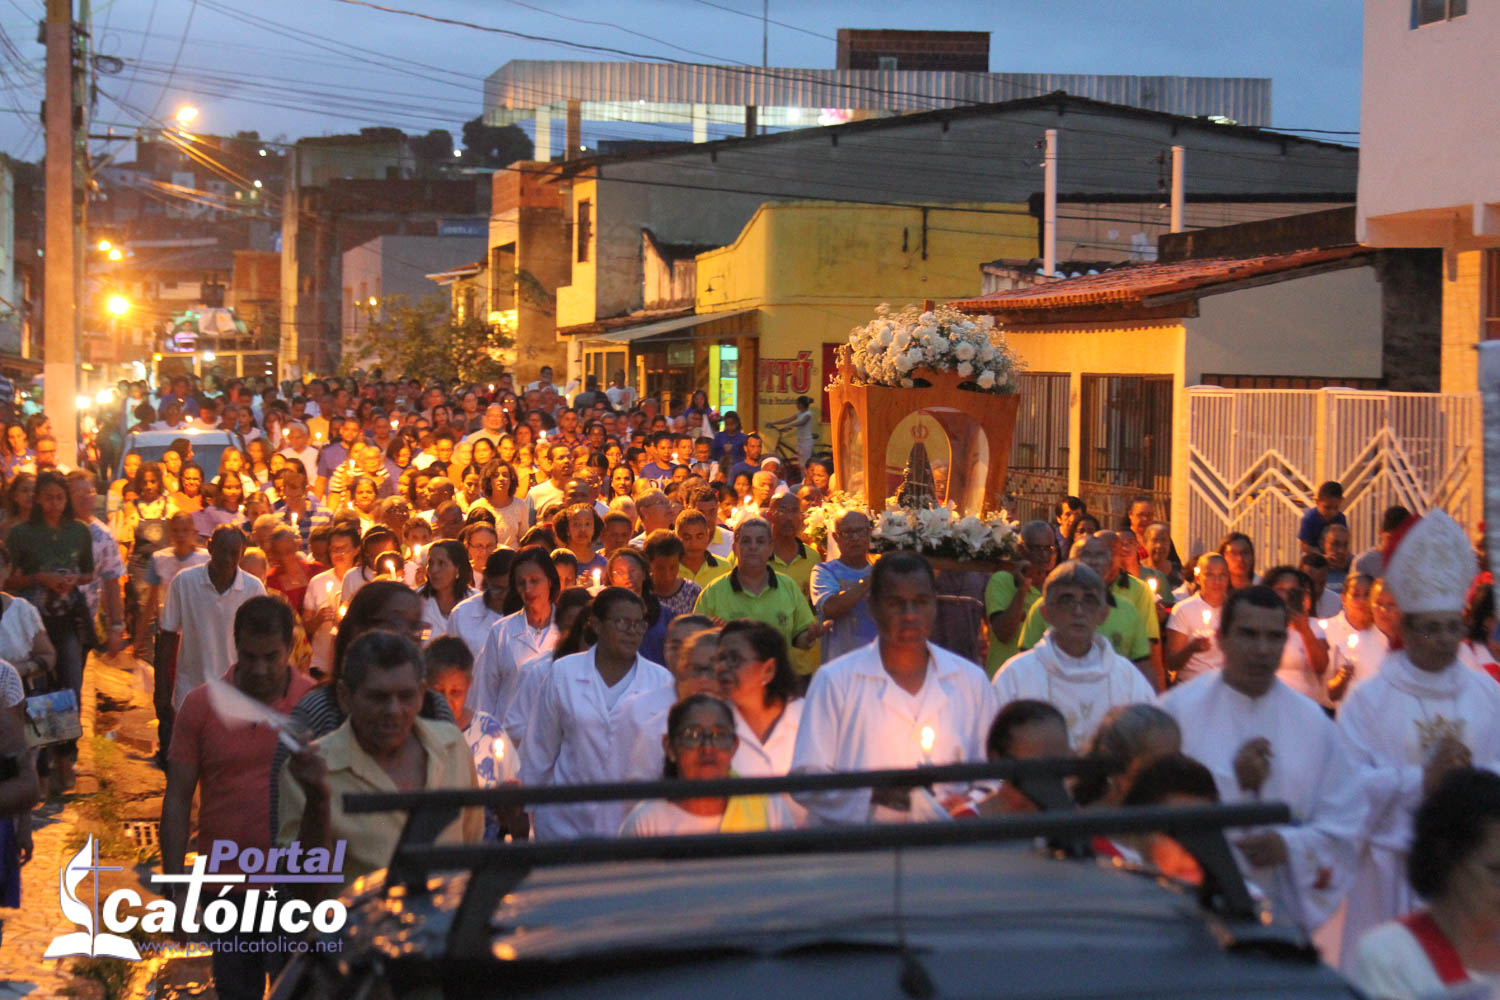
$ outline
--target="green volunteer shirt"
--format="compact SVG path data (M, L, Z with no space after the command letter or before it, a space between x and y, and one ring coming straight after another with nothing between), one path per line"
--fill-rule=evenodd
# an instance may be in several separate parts
M1011 572L1003 570L993 574L986 586L984 595L986 620L1009 609L1017 593L1015 579ZM1023 629L1018 626L1016 634L1009 642L1000 642L991 631L988 653L984 667L987 674L993 678L1005 661L1017 653ZM1028 585L1028 590L1024 598L1027 612L1042 598L1041 592L1033 586Z
M1151 641L1160 641L1159 621L1155 609L1155 600L1148 585L1138 578L1121 573L1110 587L1110 592L1119 600L1123 599L1133 606L1145 626L1147 638Z
M726 622L746 618L770 624L781 632L790 646L797 635L813 624L814 620L808 600L791 579L780 573L769 571L767 584L760 594L752 594L740 584L737 568L709 584L699 596L694 609L696 613L706 615Z
M1126 600L1118 599L1111 593L1111 606L1109 615L1098 631L1110 641L1115 651L1121 656L1133 661L1143 660L1150 657L1150 643L1138 613ZM1020 650L1026 650L1035 646L1047 629L1047 624L1041 613L1040 601L1029 610L1021 635Z

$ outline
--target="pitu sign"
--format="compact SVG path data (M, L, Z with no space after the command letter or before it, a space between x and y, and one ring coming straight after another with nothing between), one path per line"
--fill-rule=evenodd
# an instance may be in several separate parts
M813 357L811 351L799 351L795 358L763 358L758 361L757 384L760 392L799 395L807 394L812 386Z

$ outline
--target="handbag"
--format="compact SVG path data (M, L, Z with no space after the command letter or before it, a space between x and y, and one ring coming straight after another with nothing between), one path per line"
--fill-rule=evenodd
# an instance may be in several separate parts
M71 687L48 693L32 695L25 700L25 733L28 747L33 749L76 740L83 736L78 699Z

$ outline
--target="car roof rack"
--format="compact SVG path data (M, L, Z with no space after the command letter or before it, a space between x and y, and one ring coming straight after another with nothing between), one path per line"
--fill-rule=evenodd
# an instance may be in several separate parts
M628 861L706 859L796 853L841 853L1046 839L1053 848L1073 856L1090 856L1089 841L1098 836L1158 832L1172 836L1195 858L1204 875L1198 894L1200 905L1232 925L1218 929L1225 946L1272 947L1280 951L1304 952L1305 941L1289 940L1284 930L1269 935L1224 835L1225 828L1289 823L1291 810L1283 803L1078 810L1067 795L1062 779L1112 770L1112 761L1078 758L929 766L912 769L790 775L777 777L546 786L518 786L345 795L345 813L409 812L387 873L386 886L402 885L407 895L426 893L430 874L440 870L467 869L471 873L448 932L447 955L488 955L495 903L540 867ZM467 807L720 797L999 781L1010 782L1039 805L1043 812L945 823L877 824L778 831L636 838L593 838L545 843L435 844L436 837Z

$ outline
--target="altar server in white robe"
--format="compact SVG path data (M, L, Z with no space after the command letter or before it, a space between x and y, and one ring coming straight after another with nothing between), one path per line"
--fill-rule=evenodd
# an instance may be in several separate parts
M1402 647L1386 653L1377 675L1348 695L1338 721L1364 768L1369 810L1367 839L1349 902L1344 941L1350 949L1364 931L1418 908L1406 876L1406 854L1412 838L1412 819L1422 798L1449 770L1471 764L1490 769L1500 768L1500 687L1489 677L1466 668L1457 657L1457 649L1468 634L1463 615L1466 593L1476 571L1473 549L1463 529L1446 513L1432 510L1406 533L1388 560L1385 582L1400 611L1399 636Z
M1116 706L1156 700L1155 690L1136 666L1116 653L1108 640L1096 632L1109 614L1103 581L1093 569L1076 559L1057 566L1045 579L1040 613L1050 628L1035 647L1008 660L993 680L999 706L1022 698L1044 701L1058 709L1066 720L1071 747L1078 750L1087 744L1105 714Z
M986 730L997 709L994 692L980 667L928 642L936 616L937 595L932 568L919 554L900 552L885 555L872 569L869 602L878 633L877 639L826 664L812 676L792 758L792 773L824 773L983 761ZM794 797L811 812L811 823L901 822L940 817L935 798L920 790L860 790L832 793L804 793ZM939 798L957 790L938 789Z
M1317 703L1294 691L1276 676L1286 638L1288 612L1281 596L1269 588L1258 584L1232 593L1223 607L1217 641L1225 656L1222 670L1201 676L1164 694L1160 703L1182 727L1182 751L1206 765L1214 775L1222 800L1228 803L1254 801L1285 802L1296 824L1230 832L1230 841L1237 849L1246 876L1266 892L1276 913L1312 934L1333 915L1349 887L1356 861L1355 843L1365 817L1358 771L1336 728Z
M639 648L646 629L646 608L639 597L625 588L606 587L593 599L588 626L598 641L584 652L557 659L547 673L521 747L521 781L527 785L563 785L651 780L661 777L632 766L630 750L638 737L631 722L635 701L672 687L673 676L662 666L640 656ZM532 830L537 841L615 836L633 802L593 802L535 807Z

